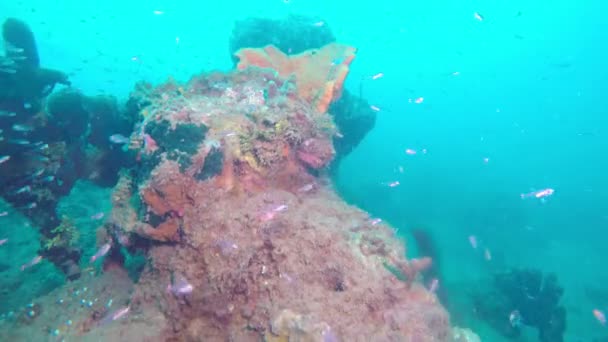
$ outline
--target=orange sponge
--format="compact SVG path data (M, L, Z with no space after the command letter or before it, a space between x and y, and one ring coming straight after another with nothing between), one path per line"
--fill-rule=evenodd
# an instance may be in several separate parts
M319 49L308 50L296 55L288 56L273 45L269 45L263 48L245 48L238 50L235 54L240 60L237 67L240 71L251 66L263 68L273 68L280 76L286 78L294 76L297 90L300 96L310 102L320 113L325 113L331 102L337 100L341 95L344 81L349 71L349 67L355 56L356 48L338 43L331 43Z

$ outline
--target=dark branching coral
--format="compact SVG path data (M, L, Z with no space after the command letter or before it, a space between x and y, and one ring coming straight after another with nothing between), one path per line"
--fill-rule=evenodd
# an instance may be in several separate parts
M519 336L520 332L519 326L512 324L509 320L510 313L517 309L521 315L523 324L537 328L539 332L539 339L543 342L558 342L563 341L563 334L566 328L566 309L559 303L564 290L558 283L555 274L543 274L540 270L530 269L513 269L506 272L495 274L491 289L475 293L473 297L477 310L481 317L487 320L489 324L505 336L512 338Z

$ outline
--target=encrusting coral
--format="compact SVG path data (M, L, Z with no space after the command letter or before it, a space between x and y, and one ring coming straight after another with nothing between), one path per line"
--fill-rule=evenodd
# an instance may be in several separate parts
M282 78L294 77L298 94L314 106L318 112L325 113L332 102L340 98L345 79L349 71L349 67L355 56L356 48L337 43L330 43L319 49L313 49L305 51L299 54L290 56L281 51L273 45L269 45L263 48L242 48L234 54L240 59L237 68L243 70L251 66L274 69Z

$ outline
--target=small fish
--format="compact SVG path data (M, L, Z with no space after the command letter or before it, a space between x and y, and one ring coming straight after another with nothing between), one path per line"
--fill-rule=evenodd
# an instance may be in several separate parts
M20 48L14 45L9 42L5 42L5 51L14 54L20 54L24 52L24 48Z
M288 209L288 206L283 204L284 205L280 205L272 210L274 211L272 212L280 212L284 211Z
M266 222L271 220L275 217L277 213L287 210L288 206L286 205L280 205L275 208L262 214L259 218L262 222Z
M492 256L490 250L487 248L485 248L484 252L484 256L485 260L490 261L492 260Z
M0 246L4 245L7 241L8 243L8 238L3 238L5 239L0 239Z
M381 78L385 75L382 73L378 73L374 75L370 78L373 80L376 80Z
M7 58L8 59L0 59L0 66L5 67L9 66L13 66L15 65L15 61L11 59Z
M301 193L305 193L309 192L314 189L314 183L309 183L299 188L298 189L297 191Z
M522 325L522 317L519 311L518 310L514 310L510 313L509 317L509 321L512 327L516 328Z
M16 112L6 111L0 110L0 117L14 117L18 114Z
M410 155L416 155L417 153L417 151L416 150L407 148L405 151L405 154Z
M164 13L164 11L158 10L154 10L153 13L155 15L163 15Z
M370 105L370 109L371 109L376 112L379 112L381 109L379 107L372 105Z
M34 158L32 159L35 159L41 162L46 163L50 161L50 159L49 158L45 156L36 155L32 157Z
M13 194L21 194L26 192L30 192L31 191L31 187L28 185L26 185L14 191Z
M25 209L33 209L37 207L37 203L36 202L32 202L28 204L25 206L21 208Z
M400 182L399 181L396 181L388 183L388 186L392 188L396 187L400 185Z
M27 60L27 56L11 56L10 59L14 61L23 61Z
M417 98L416 98L412 101L416 104L420 104L424 102L424 97L419 97Z
M44 182L51 182L55 180L55 176L54 175L51 175L41 178L41 181Z
M547 188L545 189L544 189L527 193L523 194L525 193L520 194L521 199L531 198L532 197L540 199L547 197L548 197L554 194L555 190L551 188Z
M485 157L483 159L483 163L486 164L490 163L489 162L489 158Z
M34 130L33 127L27 125L19 124L14 124L13 126L12 124L12 129L17 132L30 132Z
M601 325L605 326L607 321L604 312L598 309L594 309L592 312L594 316Z
M37 170L31 175L32 178L36 178L40 176L45 172L45 168L41 168Z
M470 235L468 238L469 242L474 250L478 248L478 241L476 236L474 235Z
M0 156L0 164L2 164L8 161L8 159L9 161L11 157L9 156Z
M166 288L167 293L172 293L172 294L177 296L182 295L186 295L192 293L193 289L193 287L185 278L180 276L177 281L174 280L172 284L168 284L167 289Z
M104 256L108 253L112 246L111 241L107 243L106 243L100 247L98 251L90 258L90 263L92 263L96 261L98 259Z
M127 306L116 310L110 314L107 315L99 324L100 326L117 320L123 317L130 311L130 308L131 307Z
M378 218L374 218L376 219L372 219L370 222L371 225L374 226L382 222L382 219Z
M3 217L8 215L9 214L8 211L2 211L4 212L0 212L0 217Z
M453 76L459 76L460 74L460 72L456 71L451 74Z
M474 14L474 18L479 21L483 21L484 20L484 16L479 13L480 12L475 12Z
M91 217L90 215L90 219L95 220L100 220L106 215L102 212L99 212L95 214L94 213Z
M130 142L130 139L120 134L114 134L109 137L110 142L114 143L115 144L126 144Z
M431 293L436 293L437 290L439 286L439 280L436 278L434 278L430 283L428 291Z
M41 262L43 258L42 256L37 256L32 259L32 260L25 264L24 264L20 267L21 271L25 271L24 270L33 266Z
M313 22L312 26L317 27L321 27L325 25L324 21L319 21L314 23Z
M8 142L13 144L20 145L29 145L30 143L30 141L23 139L9 139L9 141Z
M10 74L14 74L18 71L15 69L6 67L2 67L1 69L0 67L0 72L3 73Z

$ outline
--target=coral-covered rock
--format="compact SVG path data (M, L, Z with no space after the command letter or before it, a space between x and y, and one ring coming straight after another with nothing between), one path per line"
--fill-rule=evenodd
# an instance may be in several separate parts
M138 134L152 134L159 149L143 157L140 166L123 175L115 191L113 213L104 227L117 243L131 249L144 245L148 262L135 287L130 310L145 316L152 305L161 314L167 326L158 338L162 340L312 341L353 340L393 340L448 341L450 337L449 317L435 296L418 282L417 275L429 264L427 259L406 260L404 248L387 225L372 225L365 213L344 203L331 189L324 172L334 156L332 141L335 131L331 115L321 115L297 94L290 81L261 69L249 69L239 72L198 76L183 86L174 82L147 89L139 103L147 103ZM167 291L177 282L187 283L187 292ZM184 126L181 139L168 137ZM124 239L125 234L136 239ZM204 134L195 133L198 127Z

